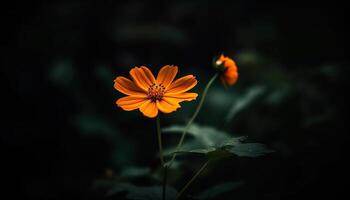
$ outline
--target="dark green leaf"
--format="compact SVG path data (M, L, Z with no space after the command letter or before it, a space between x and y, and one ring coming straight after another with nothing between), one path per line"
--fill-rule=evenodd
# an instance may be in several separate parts
M224 148L228 146L234 146L239 144L244 141L247 137L243 136L241 137L234 137L226 140L217 145L215 145L219 148Z
M256 143L241 143L239 144L234 146L228 149L229 151L230 152L237 155L237 156L248 157L256 157L265 155L265 154L273 152L273 151L267 148L264 144Z
M212 147L207 147L209 148L202 149L186 150L181 150L173 153L177 153L194 154L198 154L207 156L209 159L214 160L215 160L227 157L231 155L233 155L229 152L221 149L219 149Z
M218 130L213 127L207 126L201 126L194 124L192 124L188 130L188 134L192 135L197 140L204 146L206 147L213 146L217 144L225 141L229 139L230 139L230 135L228 133ZM185 127L185 126L174 125L163 129L161 130L165 133L180 133L180 134L184 131Z
M188 150L180 150L172 153L198 154L206 155L208 158L214 160L223 158L235 155L242 157L256 157L265 155L265 154L273 152L273 151L267 148L264 144L256 143L242 143L240 142L242 138L243 137L238 137L240 138L232 138L225 143L220 144L222 145L217 145L214 147L210 147L198 149Z
M216 150L216 148L212 147L208 147L208 148L188 150L180 150L176 152L173 153L187 153L202 154L207 154Z
M120 177L125 177L130 178L135 177L146 176L150 173L150 169L145 167L129 167L125 169L120 173Z
M242 143L247 137L230 137L228 133L221 131L209 126L199 126L194 124L188 129L188 133L192 135L201 145L201 147L196 146L192 149L191 146L182 147L182 149L177 151L173 149L172 153L199 154L206 155L210 159L219 159L227 157L231 155L243 156L248 157L254 157L261 156L272 151L268 149L265 145L257 143ZM182 133L186 127L183 126L172 126L163 129L163 132L172 133Z
M256 86L251 88L246 92L246 93L235 101L229 111L226 117L226 122L228 122L232 120L240 111L246 108L258 97L265 92L266 88L262 86Z
M191 141L187 141L182 144L181 149L184 150L199 149L203 147L203 145L199 142L196 140L189 140ZM169 147L165 149L164 148L163 154L166 156L172 156L173 152L177 151L176 150L176 146L172 146L174 147Z

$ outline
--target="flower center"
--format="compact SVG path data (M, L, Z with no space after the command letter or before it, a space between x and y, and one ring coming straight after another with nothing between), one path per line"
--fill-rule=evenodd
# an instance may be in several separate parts
M155 83L151 85L150 86L148 89L148 98L155 102L155 101L160 100L161 100L165 92L165 87L161 84L157 84Z

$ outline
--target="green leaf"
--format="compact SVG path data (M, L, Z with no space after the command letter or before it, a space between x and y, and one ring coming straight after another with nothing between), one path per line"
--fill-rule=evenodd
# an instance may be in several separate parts
M202 144L196 140L189 140L191 141L186 141L182 144L181 149L184 150L199 149L203 147L203 144ZM168 147L165 149L163 151L164 156L172 156L173 152L177 151L176 146L171 146L173 147Z
M73 123L79 130L82 134L97 136L99 136L107 140L113 140L111 141L117 140L116 136L117 138L116 132L118 132L118 130L106 119L100 116L88 113L84 113L84 114L77 115L74 119Z
M245 140L246 140L247 137L246 136L243 136L239 137L235 137L228 139L227 140L220 143L221 144L215 145L219 148L223 148L231 146L234 146L239 144Z
M267 148L264 144L256 143L241 143L242 139L242 137L237 137L239 138L232 138L225 142L217 145L214 146L216 147L210 147L198 149L188 150L180 150L172 153L176 153L178 154L182 153L189 154L199 154L206 155L209 159L214 160L215 160L228 157L234 155L242 157L255 157L262 156L268 153L274 152L274 151Z
M120 177L131 178L143 176L147 176L150 172L150 168L144 167L129 167L127 168L122 171L121 170Z
M243 143L236 145L228 149L229 151L230 152L237 155L237 156L248 157L255 157L262 156L268 153L274 152L274 151L267 148L264 144L256 143Z
M234 102L231 108L230 108L225 120L228 122L232 120L239 112L246 108L256 99L266 91L266 88L262 86L255 86L251 88L243 95Z
M173 153L195 154L204 155L208 157L208 159L214 160L218 160L219 159L228 157L232 155L230 152L220 149L218 149L213 147L210 147L201 149L187 150L181 150Z
M206 147L213 146L216 144L223 142L229 139L230 139L231 136L226 132L218 130L213 127L209 126L201 126L194 124L192 124L188 130L188 134L192 135L197 140L204 146ZM162 132L167 133L178 133L182 134L185 128L185 126L175 125L173 126L167 127L162 129Z
M181 148L181 150L172 149L171 154L195 154L206 155L210 159L214 160L228 157L234 155L245 157L254 157L261 156L272 151L268 149L265 145L257 143L242 143L247 137L231 137L228 133L221 131L209 126L201 126L193 124L188 130L188 133L193 136L194 136L195 140L201 144L199 148L197 143L191 143L194 148L188 145ZM165 133L182 133L186 126L181 126L175 125L163 129L162 131ZM169 149L166 150L169 152Z
M219 149L221 148L217 149L216 149L213 151L208 152L207 155L208 159L213 160L217 160L225 158L232 156L232 154L224 149Z
M213 199L219 197L224 194L233 190L239 187L244 183L240 181L236 181L238 182L229 182L220 184L208 189L208 190L205 191L196 196L196 199L205 200Z
M202 149L186 150L180 150L173 153L187 153L202 154L207 154L216 150L216 148L212 147L207 147L209 148Z

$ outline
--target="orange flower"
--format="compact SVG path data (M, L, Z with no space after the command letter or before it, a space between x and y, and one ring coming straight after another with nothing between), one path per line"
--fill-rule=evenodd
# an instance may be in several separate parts
M130 72L131 80L122 76L118 76L114 81L114 88L120 92L128 96L120 98L115 103L125 111L130 111L138 109L144 114L142 115L152 118L157 116L159 111L166 113L170 113L175 111L182 106L178 104L183 101L192 101L199 95L196 93L187 93L187 91L193 88L197 83L197 81L193 75L188 75L173 81L178 71L177 66L165 65L167 66L162 67L157 76L157 78L155 78L150 70L144 66L133 68Z
M217 58L215 63L216 67L222 70L221 79L224 83L230 86L234 85L236 82L238 78L238 75L236 63L230 58L229 57L225 57L222 53L218 60Z

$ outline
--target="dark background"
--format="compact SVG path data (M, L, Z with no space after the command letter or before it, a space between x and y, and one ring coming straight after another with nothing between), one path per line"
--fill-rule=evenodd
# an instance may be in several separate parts
M193 185L189 193L194 195L203 189L225 181L244 180L243 186L225 194L221 199L313 199L323 197L336 199L347 192L348 183L347 147L348 143L346 94L348 90L345 85L349 70L345 51L348 36L345 30L346 6L335 2L319 3L309 3L302 2L267 4L259 1L203 1L197 0L161 1L37 1L15 2L3 7L5 31L1 76L4 87L2 98L3 113L1 136L3 176L6 187L4 195L41 199L104 199L104 194L93 187L95 181L104 177L107 168L116 174L130 166L154 167L158 161L155 156L157 150L154 120L144 118L138 111L126 112L116 107L115 100L123 95L113 89L113 79L120 74L126 76L132 66L146 65L155 73L165 64L179 65L180 75L194 74L200 82L194 91L200 93L213 72L210 67L211 59L222 52L236 60L240 75L239 81L234 87L226 89L218 82L214 85L197 122L213 126L239 136L248 136L251 141L264 143L277 152L257 159L235 158L216 164ZM223 125L227 110L250 89L256 86L264 86L264 93L248 105L233 118ZM173 114L162 116L162 125L183 124L189 117L197 104L185 102L180 110ZM177 141L170 137L165 144L172 144ZM179 188L186 178L173 185ZM194 172L189 169L187 178Z

